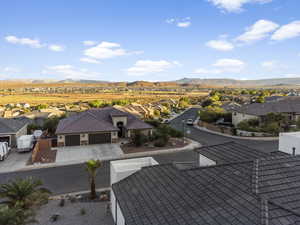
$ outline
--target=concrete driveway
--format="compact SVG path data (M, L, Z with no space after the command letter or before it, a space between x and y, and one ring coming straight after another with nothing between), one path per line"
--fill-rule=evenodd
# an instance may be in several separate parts
M114 159L121 157L123 154L123 152L118 144L99 144L97 145L75 146L63 147L57 148L56 163L59 164L66 164L81 163L91 159L107 160Z
M28 162L31 155L31 152L27 153L19 153L15 150L12 150L8 156L4 161L0 161L0 173L4 173L9 172L20 170L26 167L27 162Z

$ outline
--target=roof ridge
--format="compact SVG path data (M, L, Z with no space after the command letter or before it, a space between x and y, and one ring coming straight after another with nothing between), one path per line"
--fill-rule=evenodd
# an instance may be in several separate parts
M204 148L213 147L222 145L232 143L236 143L236 142L232 140L233 141L227 141L222 143L210 145L205 145L200 147L194 150L196 150L196 151L201 149Z
M259 189L259 173L258 175L259 171L259 159L257 159L253 161L252 178L252 192L256 194L260 193L259 192L258 187Z
M220 164L205 166L198 167L194 168L185 169L182 171L197 170L208 169L213 168L227 166L242 164L246 163L250 163L254 161L255 160L246 160L242 161L237 161L228 163Z

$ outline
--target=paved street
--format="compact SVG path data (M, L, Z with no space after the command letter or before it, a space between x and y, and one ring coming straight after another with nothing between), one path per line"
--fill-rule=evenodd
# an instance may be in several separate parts
M192 139L199 142L203 145L211 145L218 144L230 141L234 141L238 143L242 144L261 150L265 152L270 152L278 150L278 141L251 140L239 139L232 138L210 133L205 131L200 130L191 126L185 125L185 130L190 130L191 133L187 136ZM199 109L195 108L191 108L193 109L190 109L180 116L171 121L171 126L182 131L183 131L183 125L182 120L193 119L194 121L197 117L198 111Z
M0 183L4 183L11 179L18 177L27 177L29 176L42 179L46 187L50 189L55 194L61 194L63 193L80 191L89 189L87 173L86 173L82 164L76 164L78 165L73 165L48 168L38 169L27 171L22 171L10 173L0 174ZM278 141L259 141L235 139L214 134L199 130L190 126L186 126L187 129L190 129L191 133L188 137L205 145L209 145L227 142L233 140L239 143L262 150L262 151L269 152L277 150L278 146ZM191 161L195 160L196 154L192 151L187 152L182 152L153 156L160 163L169 163L174 161L181 162ZM109 163L105 161L97 176L97 188L109 187ZM178 129L183 129L182 119L196 119L198 109L191 109L186 112L172 121L170 125Z

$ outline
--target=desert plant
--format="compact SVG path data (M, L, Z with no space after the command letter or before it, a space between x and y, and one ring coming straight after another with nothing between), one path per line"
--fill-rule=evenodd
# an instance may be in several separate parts
M140 147L141 145L147 141L147 137L143 134L140 132L135 132L133 136L132 137L132 142L136 147Z
M64 207L65 203L65 199L61 199L59 203L60 208L61 207Z
M85 215L86 213L86 212L85 208L81 208L80 211L80 215Z
M35 180L31 178L27 178L23 179L19 178L6 184L2 184L0 187L0 197L4 198L6 204L11 207L19 207L23 209L27 209L31 207L31 206L43 204L43 203L47 202L49 197L50 191L46 189L41 187L43 185L42 184L41 180Z
M88 160L85 164L85 168L88 173L89 177L90 187L90 197L91 199L95 199L96 197L96 187L95 182L97 171L101 166L102 165L100 160Z
M34 214L33 211L29 210L24 210L21 208L16 207L10 208L9 206L5 205L1 206L0 204L0 225L24 225L35 221L33 218Z

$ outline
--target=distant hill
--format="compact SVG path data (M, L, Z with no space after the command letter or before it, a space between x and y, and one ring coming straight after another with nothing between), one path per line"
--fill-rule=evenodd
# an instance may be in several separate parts
M200 85L219 86L281 86L300 85L300 78L277 78L269 79L249 80L245 80L225 79L211 79L191 78L184 78L182 79L174 81L179 84L196 84Z
M0 86L5 86L9 84L13 84L20 87L31 84L35 85L44 84L42 85L51 84L52 86L59 85L75 85L80 86L80 84L85 85L97 85L125 87L181 87L185 87L189 86L200 87L270 87L275 86L279 87L300 86L300 78L277 78L269 79L249 80L223 79L212 79L190 78L183 78L178 80L172 81L164 81L158 82L142 81L126 82L122 81L118 82L112 82L100 80L80 80L66 79L62 80L44 79L46 80L38 79L24 79L8 80L4 80L0 81Z

